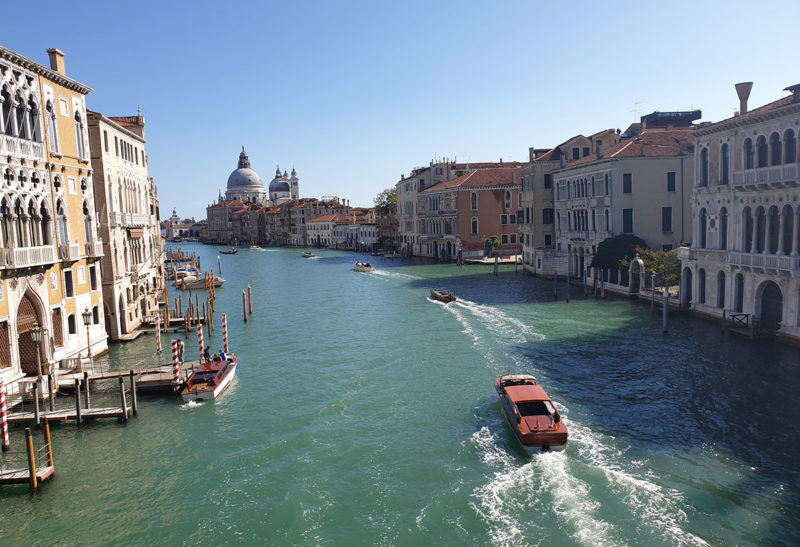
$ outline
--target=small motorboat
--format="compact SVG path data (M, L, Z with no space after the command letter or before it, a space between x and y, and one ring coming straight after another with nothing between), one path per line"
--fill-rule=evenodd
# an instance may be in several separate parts
M186 276L180 286L189 289L202 289L206 288L206 281L204 277L190 276L192 277ZM213 283L215 287L220 287L225 281L225 279L219 276L214 276Z
M236 254L238 251L239 250L232 246L230 250L222 250L222 248L219 252L222 254Z
M495 388L499 395L508 422L522 446L528 453L545 452L552 450L562 450L566 449L568 432L566 426L562 423L560 415L543 389L533 376L525 374L509 374L499 376L495 381Z
M185 402L207 401L215 399L229 386L235 374L238 358L235 354L229 354L224 361L218 356L210 361L206 361L196 368L185 384L181 392L181 396Z
M446 303L454 302L456 299L449 290L437 289L430 289L430 297L435 300Z
M360 261L355 263L353 269L357 272L361 272L366 273L371 272L375 270L375 268L367 262L360 262Z
M316 256L312 253L313 252L308 251L305 251L301 253L301 256L305 258L311 258Z
M174 276L180 280L186 277L194 277L196 278L199 273L198 269L193 267L180 267L175 270Z
M250 250L256 250L254 251L262 250L262 248L260 246L256 245L251 245L250 248Z

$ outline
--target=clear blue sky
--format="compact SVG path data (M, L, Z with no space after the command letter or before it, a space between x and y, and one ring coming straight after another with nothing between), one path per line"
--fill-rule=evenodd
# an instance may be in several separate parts
M337 195L356 205L371 206L373 197L416 166L425 165L434 157L451 157L461 161L526 160L528 146L550 147L573 135L627 126L639 112L702 108L704 121L727 119L739 105L732 84L741 81L755 82L749 105L757 106L784 96L783 88L800 82L797 37L800 2L667 2L407 1L188 2L144 1L128 3L86 1L75 7L42 5L37 10L45 25L8 20L0 35L0 44L45 65L49 46L65 51L67 75L95 89L87 98L87 106L106 115L132 115L140 106L145 116L149 169L159 189L162 218L176 208L181 216L205 217L205 209L225 186L243 144L266 186L277 168L298 170L301 197Z

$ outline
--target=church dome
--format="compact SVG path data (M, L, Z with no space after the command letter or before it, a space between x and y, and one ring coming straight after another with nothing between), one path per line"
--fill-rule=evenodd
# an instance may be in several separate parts
M269 190L270 194L277 192L283 192L290 193L290 186L286 176L281 174L279 167L277 167L275 178L270 182L269 186Z
M228 189L239 187L251 187L255 186L263 189L263 182L257 172L250 168L250 164L249 159L243 147L240 155L237 169L232 172L228 179L227 184Z

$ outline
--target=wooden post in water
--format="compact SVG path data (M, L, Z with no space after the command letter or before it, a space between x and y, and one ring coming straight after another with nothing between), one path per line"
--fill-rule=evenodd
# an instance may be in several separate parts
M48 376L49 405L51 411L55 411L55 386L54 388L55 377L52 371Z
M50 467L54 467L51 439L48 417L44 417L44 429L45 441L47 446L48 466Z
M584 268L583 273L583 279L584 297L586 297L588 293L587 280L588 275L587 272L586 268Z
M569 303L570 297L570 284L571 286L570 280L570 276L566 274L565 278L566 284L566 302Z
M219 275L221 275L221 265L220 256L217 256L218 263L218 267Z
M26 428L25 430L27 454L28 458L28 465L30 477L30 489L35 491L37 488L37 481L36 470L35 455L33 445L32 436L30 428Z
M88 377L88 372L85 371L83 378L85 398L85 408L88 409L90 408L90 383Z
M242 292L242 297L243 313L244 321L247 322L247 317L246 296L246 292L244 289Z
M130 370L129 373L130 386L132 402L132 409L133 415L138 415L138 405L136 387L136 382L133 370Z
M663 293L663 302L662 325L662 329L664 335L668 334L668 290L665 285Z
M194 307L196 323L199 323L200 321L199 301L199 297L198 293L195 293L195 309Z
M499 265L499 257L497 256L495 256L494 267L494 275L496 276L498 275Z
M127 404L125 392L124 383L123 377L119 376L120 398L121 396L122 413L121 422L127 422L128 417L127 412Z
M727 310L723 309L722 322L722 330L723 334L726 334L726 330L727 324L726 326L727 321L726 320L726 311Z
M601 297L601 299L604 299L605 295L604 290L604 270L601 269L600 276Z
M558 285L557 280L558 276L557 272L558 271L554 272L554 300L557 300L557 291Z
M655 312L654 304L655 300L656 287L655 286L655 273L651 273L651 289L652 293L651 306L651 313Z
M251 290L251 286L248 284L247 288L248 304L249 315L253 314L252 313L252 301Z
M74 381L75 398L76 410L76 421L78 425L82 425L81 407L80 398L80 380L77 378L75 378Z
M39 398L39 392L40 386L38 381L33 384L34 413L35 423L38 427L40 425L40 421Z

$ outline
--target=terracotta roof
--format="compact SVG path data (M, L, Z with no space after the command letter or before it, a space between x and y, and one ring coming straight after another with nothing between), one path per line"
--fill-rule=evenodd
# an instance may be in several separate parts
M123 127L138 127L143 125L143 119L138 116L128 116L118 117L108 116L108 118Z
M216 204L212 205L212 207L225 207L244 206L244 203L240 200L231 200L229 201L223 201Z
M744 118L779 108L791 104L793 101L793 95L789 95L782 98L757 108L750 110L745 114L729 118L720 122L715 122L714 125L735 119L740 119Z
M339 219L343 219L347 220L347 217L342 215L336 214L329 214L325 215L322 215L313 219L307 222L325 222L338 221Z
M495 168L477 169L452 180L439 183L423 191L424 192L430 192L455 188L471 188L488 187L502 185L520 185L520 179L521 169L518 167L505 167L501 168Z
M594 153L569 163L565 167L572 167L591 163L600 160L605 160L613 158L632 157L672 157L681 155L681 141L687 141L690 151L694 142L695 127L685 127L676 129L648 129L643 131L640 138L627 138L615 146L610 147L601 154L600 159Z

